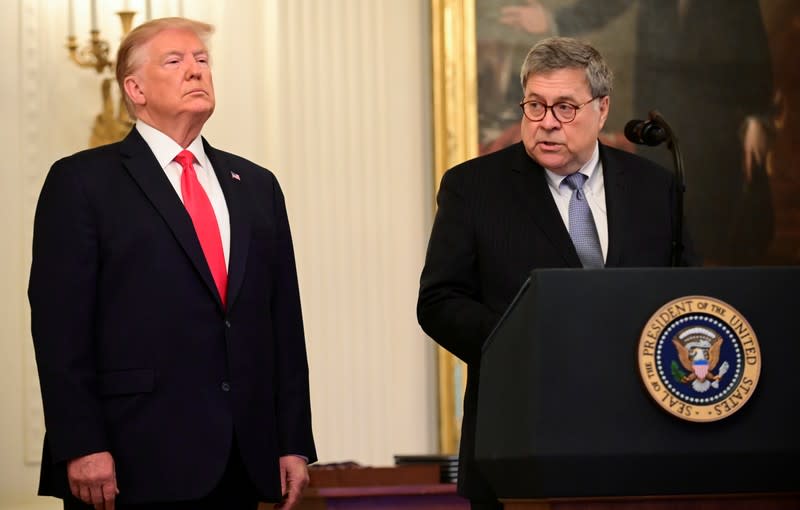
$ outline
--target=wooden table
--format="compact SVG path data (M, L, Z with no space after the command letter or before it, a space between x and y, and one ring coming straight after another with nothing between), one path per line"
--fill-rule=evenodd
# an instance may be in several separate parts
M410 465L389 467L350 467L327 469L310 469L311 484L306 489L299 510L364 510L368 509L391 510L470 510L469 501L456 494L456 485L452 483L440 483L440 468L436 465ZM262 504L258 510L271 510L271 505Z
M303 510L362 510L366 509L399 510L417 509L422 510L469 510L469 502L456 494L456 484L426 484L424 485L395 485L379 486L312 488L308 489L299 508Z

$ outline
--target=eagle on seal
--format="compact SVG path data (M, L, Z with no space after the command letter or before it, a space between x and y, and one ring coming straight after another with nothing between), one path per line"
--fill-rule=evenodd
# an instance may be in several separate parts
M720 378L728 371L728 363L724 362L717 374L713 372L719 362L721 347L723 343L723 338L713 330L700 326L693 326L681 330L672 341L676 349L681 365L690 373L686 374L681 372L676 374L681 383L691 383L693 388L698 392L705 392L711 386L718 388Z

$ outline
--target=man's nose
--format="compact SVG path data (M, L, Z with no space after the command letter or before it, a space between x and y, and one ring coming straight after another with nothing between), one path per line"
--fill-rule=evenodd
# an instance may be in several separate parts
M190 61L187 65L186 72L186 79L197 79L201 77L203 72L203 69L199 62L194 61Z
M541 126L546 129L556 129L561 127L561 122L556 118L552 108L546 108L545 115L540 122Z

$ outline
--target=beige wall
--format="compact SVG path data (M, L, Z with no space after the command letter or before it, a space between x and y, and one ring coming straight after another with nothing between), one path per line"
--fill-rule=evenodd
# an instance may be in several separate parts
M370 465L389 465L394 453L428 453L436 450L434 349L417 326L414 313L417 284L431 218L432 171L430 102L429 7L426 0L240 0L234 2L153 0L155 15L176 14L181 3L185 14L217 25L212 48L218 108L203 134L217 147L243 155L275 171L286 193L295 242L308 342L315 433L322 462L353 460ZM37 194L47 169L55 159L86 147L90 123L99 109L99 80L93 71L78 69L65 58L66 0L8 0L0 17L0 40L6 56L6 71L0 74L0 98L3 115L0 136L4 167L0 173L3 247L0 264L4 292L0 352L0 508L58 508L54 501L34 498L42 430L40 406L28 326L29 315L25 293L30 257L31 222ZM111 23L114 0L102 0L100 20L114 41L119 30ZM81 5L79 33L85 33L88 7Z

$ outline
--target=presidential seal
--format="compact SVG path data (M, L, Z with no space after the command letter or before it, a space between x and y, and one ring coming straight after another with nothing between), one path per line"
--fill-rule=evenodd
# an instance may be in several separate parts
M753 394L759 379L761 364L760 350L755 333L744 317L729 304L707 296L688 296L673 300L656 311L646 323L638 344L638 358L640 375L650 395L664 410L686 421L707 422L723 419L739 410Z

